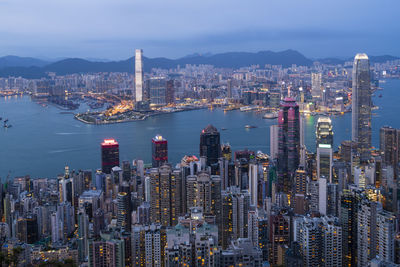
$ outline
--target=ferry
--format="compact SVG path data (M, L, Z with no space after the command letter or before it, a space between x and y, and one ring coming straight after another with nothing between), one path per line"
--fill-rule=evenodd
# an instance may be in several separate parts
M245 112L254 110L257 108L254 106L244 106L246 107L241 107L240 110L241 112Z
M276 112L268 112L270 113L266 113L263 117L265 119L273 119L278 118L278 113Z
M252 109L249 107L241 107L240 110L242 112L249 111Z

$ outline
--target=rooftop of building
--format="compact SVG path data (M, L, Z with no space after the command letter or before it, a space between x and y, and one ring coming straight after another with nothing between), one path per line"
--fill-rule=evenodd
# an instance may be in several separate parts
M102 193L102 190L87 190L82 193L80 197L83 198L96 197L100 197Z
M363 53L359 53L355 56L355 60L366 59L368 60L368 58L367 54Z
M114 139L104 139L104 141L100 144L103 146L111 146L118 145L118 142Z
M202 133L216 133L218 132L217 128L210 124L206 126L202 131Z
M154 137L153 138L152 140L155 142L166 141L167 141L162 135L158 134Z

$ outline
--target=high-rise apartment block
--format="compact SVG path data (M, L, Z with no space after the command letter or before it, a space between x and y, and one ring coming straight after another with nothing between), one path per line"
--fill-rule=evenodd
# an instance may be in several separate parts
M158 168L152 168L150 171L150 190L151 194L150 199L150 218L152 223L156 223L165 226L172 226L177 224L178 216L180 215L181 207L181 174L179 170L172 170L171 165L163 165Z

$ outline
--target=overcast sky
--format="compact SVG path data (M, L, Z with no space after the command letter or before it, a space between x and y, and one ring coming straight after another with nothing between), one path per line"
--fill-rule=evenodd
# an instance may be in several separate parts
M372 55L392 54L400 57L400 24L399 20L400 0L197 0L0 0L0 56L7 55L29 56L45 58L76 57L114 59L124 59L133 55L135 48L143 48L145 56L177 58L192 53L215 53L231 51L250 51L295 49L309 57L351 56L358 52L365 52Z

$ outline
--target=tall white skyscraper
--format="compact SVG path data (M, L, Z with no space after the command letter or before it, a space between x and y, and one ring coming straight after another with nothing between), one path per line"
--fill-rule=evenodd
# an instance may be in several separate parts
M327 179L324 177L320 177L318 180L318 200L319 198L318 205L319 211L322 215L326 215L327 213Z
M270 155L272 159L276 159L278 155L278 139L279 129L278 125L271 125L270 128Z
M306 154L307 150L305 144L305 117L302 115L301 114L299 119L300 125L300 165L305 166L306 162Z
M251 241L253 244L253 246L258 247L259 239L258 241L259 236L258 221L258 215L257 208L256 210L248 212L248 237Z
M383 260L390 262L394 262L395 258L395 248L396 218L393 213L382 210L378 213L377 220L377 255Z
M354 59L352 78L352 141L357 142L357 149L361 162L367 162L370 156L371 138L371 109L372 105L370 79L370 68L369 59L366 54L357 54Z
M295 219L294 226L294 239L300 244L300 253L302 254L304 266L315 266L338 267L342 267L342 231L337 218L329 216L324 216L320 218L312 218L303 216Z
M322 232L322 246L323 250L322 254L323 262L323 266L328 267L338 267L342 266L342 229L336 217L326 216L321 218L322 223L320 225Z
M142 58L143 54L143 50L141 49L136 49L135 52L135 88L136 102L143 101L143 85L144 79L143 66L143 60Z
M251 197L251 205L253 205L256 207L257 207L258 201L257 202L258 198L258 165L253 163L252 163L250 164L249 165L249 189Z
M376 239L377 233L376 229L377 223L377 203L366 199L363 199L359 207L358 212L358 216L357 221L358 225L357 234L357 259L359 267L367 266L368 262L376 256L376 250L377 246Z

